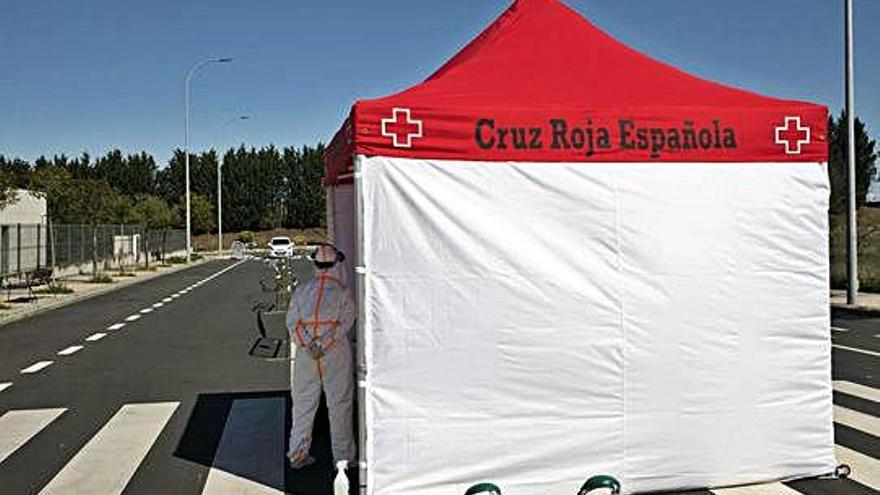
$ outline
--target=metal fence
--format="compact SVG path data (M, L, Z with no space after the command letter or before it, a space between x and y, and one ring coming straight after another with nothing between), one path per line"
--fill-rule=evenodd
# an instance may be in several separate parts
M76 266L82 272L94 262L102 269L116 268L146 263L148 253L150 261L163 259L170 254L184 250L186 246L185 231L173 229L159 230L145 230L137 226L125 225L52 225L50 229L44 224L0 224L0 277L6 278L25 275L50 268L59 273Z

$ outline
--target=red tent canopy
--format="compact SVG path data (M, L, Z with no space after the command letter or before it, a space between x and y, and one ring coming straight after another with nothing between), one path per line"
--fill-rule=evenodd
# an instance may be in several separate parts
M613 39L558 0L518 0L496 21L423 83L389 97L356 101L345 123L329 145L325 158L327 184L349 180L353 155L496 161L565 162L651 162L736 162L827 161L827 108L816 104L771 98L701 79L644 55Z

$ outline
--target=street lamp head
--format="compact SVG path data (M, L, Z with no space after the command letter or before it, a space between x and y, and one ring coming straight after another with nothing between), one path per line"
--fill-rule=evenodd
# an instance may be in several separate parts
M220 63L229 63L233 61L233 58L231 57L225 57L221 58L215 59L215 62Z

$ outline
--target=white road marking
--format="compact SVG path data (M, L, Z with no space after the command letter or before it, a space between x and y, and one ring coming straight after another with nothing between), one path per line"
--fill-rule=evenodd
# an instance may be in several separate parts
M124 327L125 325L125 323L116 323L107 327L107 330L114 331L118 330Z
M833 390L875 402L880 402L880 390L868 386L846 381L833 381Z
M832 326L831 329L834 332L842 332L840 333L848 332L850 329L840 327L836 327Z
M84 346L80 345L74 345L76 346L72 346L68 347L57 353L58 355L65 356L71 355L75 353L84 348Z
M46 495L80 493L120 494L179 405L177 402L124 405L49 483L40 493Z
M719 489L712 489L711 492L718 495L800 495L799 492L781 483L771 483Z
M38 372L47 367L53 364L53 361L40 361L35 363L30 366L25 368L20 371L22 374L32 374Z
M834 422L848 426L877 437L880 437L880 418L835 405L834 408Z
M162 302L168 303L186 294L205 283L240 265L247 260L242 260L228 267L227 267L194 284L187 287L163 299Z
M157 302L152 305L153 308L160 308L164 306L164 303L162 302Z
M155 310L152 308L143 308L145 309L141 309L140 312L142 314L147 314L152 312Z
M228 271L233 269L242 264L248 260L241 260L219 271L204 279L199 282L203 283L207 282L223 274Z
M67 409L57 408L55 409L43 409L10 411L0 417L0 463L63 413Z
M133 314L124 319L126 320L124 321L131 322L135 321L141 318L141 315L139 314Z
M262 399L243 399L234 401L228 415L227 420L202 493L208 495L236 493L259 494L283 494L284 480L284 468L285 434L284 430L285 400L280 398L266 398Z
M11 382L3 382L1 383L0 384L0 392L1 392L11 387L14 384Z
M106 335L107 334L103 333L98 332L100 333L95 333L86 338L85 340L90 342L94 342L99 340L105 337Z
M877 357L880 357L880 352L877 352L858 348L841 345L833 344L833 347L836 348L849 351L860 353Z
M835 453L838 462L849 465L852 471L849 477L860 484L867 486L875 490L880 491L880 461L869 456L839 445L835 445Z

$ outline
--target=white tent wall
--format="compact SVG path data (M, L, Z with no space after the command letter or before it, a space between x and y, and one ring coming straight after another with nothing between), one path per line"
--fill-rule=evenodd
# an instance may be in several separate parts
M356 234L356 225L354 195L354 188L351 183L327 187L327 219L329 235L334 245L342 251L346 256L341 274L344 283L353 290L355 286L354 269L356 258L356 248L355 244Z
M364 301L367 378L366 400L368 493L386 495L445 495L462 492L472 483L491 479L508 495L573 494L586 477L600 472L619 476L627 492L734 484L824 474L834 469L830 368L827 230L828 180L825 165L805 163L494 163L358 157L363 210ZM355 231L333 213L336 233Z

